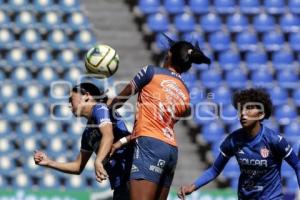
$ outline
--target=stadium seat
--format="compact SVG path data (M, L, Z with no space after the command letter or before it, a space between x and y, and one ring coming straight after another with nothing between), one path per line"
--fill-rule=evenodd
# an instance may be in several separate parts
M283 32L296 32L300 30L300 17L296 15L289 13L288 14L282 15L279 20L279 23Z
M285 160L284 162L283 160L281 168L281 173L284 178L291 178L294 174L295 173L293 169L288 164Z
M299 131L300 133L300 128L299 121L295 120L296 121L293 121L285 126L284 127L284 135L290 142L295 141L300 141L300 136Z
M12 129L11 125L10 124L8 119L1 119L0 117L0 136L3 137L8 134L11 133Z
M227 71L228 70L232 70L238 68L240 63L241 62L239 53L236 51L230 51L230 50L228 51L220 52L219 57L219 64L221 68Z
M217 121L218 122L214 122L208 123L203 125L202 128L201 132L204 139L209 143L213 143L220 140L220 138L223 138L224 132L224 126L221 122Z
M62 17L60 13L53 11L49 11L45 13L44 13L41 19L41 26L48 31L52 30L59 29L63 28L62 21Z
M78 138L78 136L81 136L82 132L83 134L84 128L84 124L79 123L75 123L71 122L69 124L68 122L67 129L67 133L69 136L73 136Z
M200 78L202 85L208 88L216 88L216 87L221 85L221 81L222 79L221 74L220 72L216 70L210 69L211 70L204 71L201 73Z
M86 51L96 44L97 42L95 37L92 33L91 31L87 30L80 30L75 36L75 46L81 50Z
M21 44L21 45L27 49L31 50L33 49L37 49L41 47L43 45L41 39L42 41L41 36L39 32L33 29L26 29L22 34L20 38Z
M232 105L228 104L229 105L223 105L220 109L220 117L222 121L223 121L225 125L229 125L233 124L238 123L239 119L238 113L237 111Z
M223 31L217 31L219 32L212 33L209 37L209 43L213 50L216 51L225 51L229 49L231 44L230 45L231 38L230 40L230 35L227 33L221 32Z
M22 30L30 28L38 28L38 24L36 18L34 14L28 11L22 11L18 13L15 20L15 26L14 28L18 30L20 29Z
M279 73L277 73L277 82L281 88L282 87L288 89L295 89L299 87L299 81L297 72L296 72L292 70L281 70L281 72Z
M297 118L297 113L295 107L291 105L283 105L275 108L275 117L279 124L283 125L287 125L288 124Z
M298 0L289 0L288 5L289 10L293 13L296 14L300 14L300 1Z
M52 66L54 65L53 62L54 61L52 56L52 52L51 51L46 49L47 48L42 48L40 49L36 49L32 54L32 59L31 59L33 66L35 66L40 69L44 68L45 67Z
M153 51L155 51L155 53L159 54L166 51L170 48L170 45L168 39L162 34L156 34L154 43L152 47L153 48L157 48ZM178 39L178 35L174 32L165 32L167 33L163 33L165 34L170 38L175 41L179 40Z
M283 14L285 11L285 1L283 0L267 0L269 1L264 1L264 7L268 13L274 15L279 14Z
M209 7L210 5L209 0L189 0L188 3L188 5L193 14L197 15L201 15L205 14L209 12Z
M56 5L55 5L53 0L33 0L33 4L34 10L38 11L40 13L44 13L49 11L56 10L58 9Z
M217 12L221 14L233 14L235 12L236 8L236 4L235 0L214 0L214 5Z
M249 23L248 18L243 15L236 13L237 14L229 15L226 22L227 27L230 32L239 32L246 31L249 25Z
M272 63L275 70L284 70L291 69L295 68L293 63L294 61L294 57L292 53L292 52L281 50L283 51L278 51L273 53L272 56Z
M33 187L33 183L31 178L30 177L28 173L20 172L19 172L17 176L16 176L14 180L13 185L14 188L31 189Z
M190 14L186 13L182 13L175 16L174 23L176 29L180 32L191 32L195 30L196 21L195 20L194 16Z
M60 9L64 12L68 13L72 13L76 12L80 10L80 5L81 5L79 0L59 0L59 5L58 3L59 9Z
M83 71L82 68L77 67L73 67L71 68L66 70L66 71L63 76L64 80L69 82L73 85L74 85L80 81L80 75L81 75Z
M65 48L68 48L69 42L69 40L67 36L64 31L59 29L56 29L54 30L48 34L47 39L49 45L52 49L57 50L61 50Z
M13 138L12 135L6 135L0 138L0 156L6 155L13 152L14 150L14 148L12 146L12 142Z
M16 68L12 71L11 75L11 79L14 83L15 84L20 85L20 86L30 82L31 80L32 82L32 74L29 70L28 68L22 67L18 67L20 68Z
M67 120L71 119L71 118L73 115L69 106L68 102L65 102L65 104L57 105L53 106L52 109L52 113L53 111L52 116L57 120Z
M1 162L0 169L1 173L6 175L11 176L12 174L15 170L15 166L14 166L12 157L13 153L11 153L1 156L0 157L0 164Z
M11 101L7 102L4 106L2 110L2 114L4 118L9 120L13 122L15 122L21 120L23 116L24 112L22 107L20 103L13 99Z
M52 173L50 173L49 172L44 174L41 180L41 184L40 185L42 189L55 189L59 188L60 184L59 183L59 179Z
M285 39L284 40L284 35L282 33L278 32L270 31L272 32L268 32L264 33L263 38L263 44L266 51L277 51L281 49L284 45Z
M221 30L222 23L220 17L218 15L211 13L208 14L201 17L200 22L201 29L205 32L214 32L220 30Z
M248 69L253 70L265 69L266 68L268 59L266 53L262 51L251 51L246 53L246 65Z
M254 86L259 87L272 88L273 86L273 77L270 71L268 70L260 69L256 71L253 71L251 75L251 80Z
M187 86L189 88L193 87L195 84L197 80L197 78L196 74L190 71L183 73L181 76L184 82Z
M50 84L54 81L58 79L58 75L56 71L54 71L54 69L50 67L46 67L42 69L38 72L37 77L37 81L38 79L39 84L41 84L45 86L50 86Z
M6 80L6 76L4 71L2 70L0 70L0 84L1 84Z
M38 102L35 103L30 105L28 112L28 116L29 116L31 120L33 120L37 122L43 122L49 118L50 114L49 110L50 110L49 106L46 106L46 104Z
M167 32L169 28L169 20L167 16L161 13L154 13L156 14L152 14L147 17L147 26L149 30L146 31L151 33L152 32L156 33L159 32Z
M300 107L300 89L298 88L297 88L293 90L292 97L294 103L299 107Z
M198 32L195 31L191 32L183 33L182 38L183 40L191 42L193 44L194 44L198 43L200 47L200 48L204 48L205 44L205 40L203 34L202 34Z
M14 99L17 99L18 97L18 92L17 88L18 89L17 85L12 82L5 82L1 84L0 89L0 94L1 102L8 102Z
M27 64L28 58L28 57L25 50L21 48L14 48L10 50L9 50L6 55L6 61L8 66L13 68L25 66Z
M213 122L218 119L218 109L216 104L212 102L206 101L201 101L203 102L198 102L195 106L194 117L193 115L195 123L199 125L204 125L210 123L208 122Z
M231 103L231 101L232 93L230 89L224 86L219 86L221 87L214 88L214 90L212 90L213 95L214 93L212 100L218 104L219 106L223 106Z
M153 14L159 12L160 6L161 6L160 1L161 0L139 0L137 6L139 14L140 12L142 15L146 15Z
M206 94L205 95L205 90L202 88L198 86L199 87L195 86L189 89L190 91L190 101L192 105L195 105L200 102L204 100L205 100Z
M275 106L280 105L286 104L288 100L288 96L289 97L287 90L281 87L275 86L273 87L269 90L269 93L271 97L272 101Z
M238 68L237 69L229 70L226 72L225 79L228 86L233 89L241 89L246 87L247 85L247 77L245 72Z
M66 69L69 68L76 66L83 66L83 64L81 60L79 60L78 56L76 51L73 50L68 48L69 49L63 49L60 53L57 58L59 65Z
M66 187L69 188L76 189L80 189L82 190L87 188L87 187L86 183L82 180L82 177L76 175L73 175L69 176L66 183Z
M9 16L5 11L1 10L0 11L0 20L1 28L10 28L12 25L11 20Z
M260 5L260 1L258 0L241 0L239 1L240 11L243 13L251 15L254 14L258 14L261 10Z
M264 125L269 128L278 133L280 133L280 131L279 126L277 122L274 118L275 117L271 117L268 119L263 121L263 125Z
M65 144L65 141L66 135L65 135L59 134L61 135L51 136L50 137L51 139L49 143L48 142L47 151L49 154L50 155L62 155L65 151L66 153L67 148Z
M260 14L254 17L253 25L255 30L258 32L266 32L273 31L275 28L275 19L270 15L263 13Z
M287 191L289 192L293 192L299 190L299 187L298 182L296 176L292 176L288 178L287 179Z
M185 5L185 1L183 0L163 0L163 5L165 9L169 15L174 15L179 14L184 12Z
M8 0L7 3L7 5L6 9L8 10L16 13L24 10L30 10L30 4L28 0Z
M49 91L48 98L49 96L49 101L57 102L61 100L64 102L62 103L68 103L68 99L70 94L70 92L73 86L72 83L69 82L65 80L62 80L52 83Z
M37 101L40 101L44 99L42 87L37 84L33 82L25 85L24 84L24 88L22 92L22 101L25 103L33 103Z
M300 33L298 32L294 33L290 33L288 40L289 44L293 51L295 51L300 52Z
M89 29L90 27L89 21L88 21L87 17L82 14L84 13L78 12L73 12L69 14L67 18L67 27L65 27L71 30L69 31L78 31L84 29Z
M22 120L17 126L16 130L17 136L18 138L22 139L32 136L37 133L37 126L35 122L31 120L27 119L26 120Z
M16 44L15 43L15 36L9 29L3 28L1 29L0 30L0 49L3 50L7 49L8 50L12 49ZM0 12L0 25L1 23L1 10Z
M258 41L256 34L249 32L239 32L236 39L236 43L239 50L244 51L255 51L257 49Z

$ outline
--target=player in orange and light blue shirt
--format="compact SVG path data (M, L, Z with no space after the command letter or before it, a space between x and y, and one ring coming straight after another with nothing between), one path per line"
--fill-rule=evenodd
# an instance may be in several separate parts
M199 48L185 41L172 42L171 47L166 57L163 68L153 66L149 65L143 68L115 99L114 98L110 106L113 110L119 107L132 95L138 93L137 111L134 125L133 134L113 145L117 148L126 143L129 139L134 139L134 152L133 161L130 178L130 195L132 200L142 200L167 199L168 194L173 178L176 166L178 153L174 128L174 124L182 117L189 115L190 111L190 105L189 93L180 75L190 69L192 63L203 63L210 64L210 60L203 54Z

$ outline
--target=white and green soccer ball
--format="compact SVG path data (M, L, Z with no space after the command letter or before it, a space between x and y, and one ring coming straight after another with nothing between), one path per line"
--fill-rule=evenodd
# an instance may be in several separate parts
M93 47L89 50L88 51L85 56L85 66L88 73L95 74L97 78L107 78L111 76L117 71L119 63L119 57L116 51L116 50L109 46L107 45L101 44Z

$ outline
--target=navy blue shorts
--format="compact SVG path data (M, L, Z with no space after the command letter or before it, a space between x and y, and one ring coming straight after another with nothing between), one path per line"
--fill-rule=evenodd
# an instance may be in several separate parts
M178 157L178 151L177 147L173 146L162 141L154 138L148 137L140 137L136 139L135 143L133 160L130 177L130 180L147 180L155 183L161 186L166 187L170 187L173 179Z

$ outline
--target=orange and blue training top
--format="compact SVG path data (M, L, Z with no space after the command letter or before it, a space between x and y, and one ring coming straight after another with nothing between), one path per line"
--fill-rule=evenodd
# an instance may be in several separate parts
M135 92L139 92L138 98L137 109L133 132L133 138L144 136L155 138L174 146L177 146L174 130L174 125L184 114L189 108L190 100L189 93L181 77L178 73L169 70L165 68L161 68L148 65L141 70L134 78L131 82L135 89Z

